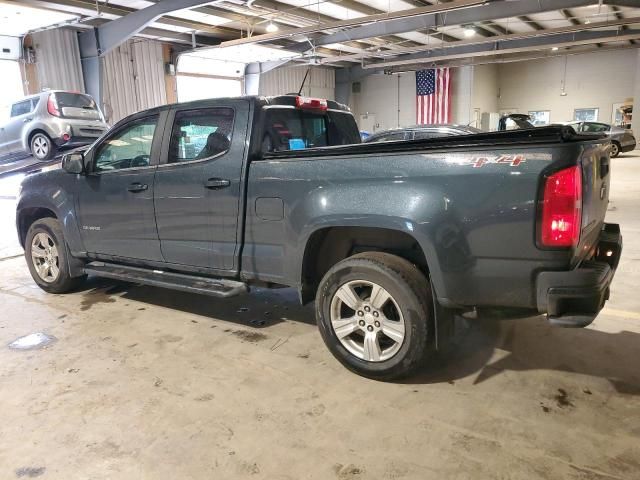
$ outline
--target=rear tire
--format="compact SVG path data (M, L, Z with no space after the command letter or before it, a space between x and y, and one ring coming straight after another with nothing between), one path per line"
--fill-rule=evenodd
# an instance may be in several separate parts
M53 218L42 218L34 222L30 227L27 233L25 243L25 257L32 277L38 286L45 291L51 293L66 293L74 290L86 279L86 275L71 277L69 270L69 263L68 250L64 238L62 229L58 221Z
M611 158L615 158L619 156L620 152L620 146L617 142L613 141L610 148L610 156Z
M56 147L54 143L49 136L44 133L38 132L31 139L30 145L31 153L36 160L41 161L45 161L53 158L56 152Z
M430 284L427 278L409 261L387 253L377 252L367 252L350 257L334 265L321 280L316 297L316 316L319 329L325 343L335 358L351 371L366 377L379 380L392 380L410 375L424 365L434 352L433 307Z

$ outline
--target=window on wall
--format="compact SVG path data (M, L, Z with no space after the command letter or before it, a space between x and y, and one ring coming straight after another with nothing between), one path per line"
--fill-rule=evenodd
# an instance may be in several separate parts
M593 121L597 121L598 117L599 109L597 108L582 108L574 110L574 121L584 121L588 122Z
M183 102L211 98L235 97L242 95L242 81L238 79L217 78L205 76L192 76L179 74L176 76L178 101Z
M550 111L546 110L540 111L529 111L528 113L531 118L531 123L535 126L548 125L550 122Z

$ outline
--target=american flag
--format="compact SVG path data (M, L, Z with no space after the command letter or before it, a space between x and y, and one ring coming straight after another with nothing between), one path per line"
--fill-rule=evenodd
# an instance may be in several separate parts
M450 87L451 81L449 68L438 68L434 69L416 71L417 124L436 124L449 123L451 115L451 91Z

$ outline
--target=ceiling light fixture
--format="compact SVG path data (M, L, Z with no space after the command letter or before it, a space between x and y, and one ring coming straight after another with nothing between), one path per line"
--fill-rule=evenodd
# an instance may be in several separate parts
M558 51L559 49L559 47L555 46L554 48L553 46L551 50L554 51Z
M269 33L273 33L278 31L279 29L277 25L271 22L269 22L269 23L266 27L266 31Z
M474 36L476 33L476 31L474 27L472 26L466 26L468 27L464 27L464 31L463 32L465 37L469 38Z

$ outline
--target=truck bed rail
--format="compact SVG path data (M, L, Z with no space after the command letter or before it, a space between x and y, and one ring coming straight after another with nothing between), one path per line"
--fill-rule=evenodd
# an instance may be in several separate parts
M606 138L606 134L594 133L577 133L571 126L549 126L543 127L467 135L451 136L432 139L406 140L383 142L378 142L283 151L265 153L261 158L266 160L275 159L303 158L321 156L357 155L434 150L445 148L484 148L498 146L515 146L575 142L601 140Z

